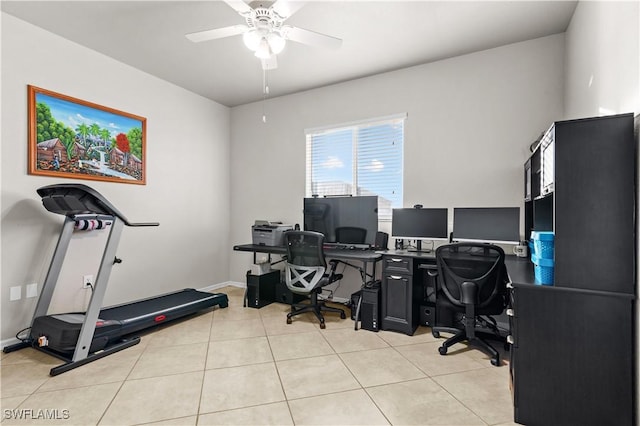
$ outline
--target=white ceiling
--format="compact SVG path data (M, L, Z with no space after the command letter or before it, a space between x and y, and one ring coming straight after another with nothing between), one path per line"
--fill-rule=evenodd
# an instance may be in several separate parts
M339 50L326 50L289 41L285 49L278 57L278 69L266 72L271 98L340 82L566 31L577 2L572 1L343 1L309 1L285 23L340 38L344 41ZM194 44L183 36L187 33L244 23L243 19L223 1L4 1L0 2L2 11L227 106L236 106L262 99L263 74L260 62L243 44L241 35Z

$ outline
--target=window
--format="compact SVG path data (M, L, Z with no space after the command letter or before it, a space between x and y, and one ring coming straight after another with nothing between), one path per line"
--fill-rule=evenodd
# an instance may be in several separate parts
M306 130L307 155L306 160L306 196L378 195L378 219L391 221L391 213L393 208L403 207L403 155L405 114L346 124Z

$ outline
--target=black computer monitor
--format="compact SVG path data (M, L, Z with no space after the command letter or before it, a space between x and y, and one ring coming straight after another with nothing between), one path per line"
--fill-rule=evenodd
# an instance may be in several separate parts
M392 236L396 238L417 240L417 251L422 251L421 239L434 240L448 240L448 208L401 208L392 210Z
M476 207L472 208L454 208L453 237L454 241L486 242L493 243L518 244L520 239L520 211L519 207L499 207L485 208Z
M352 240L346 241L338 241L336 229L348 227L361 228L367 231L362 244L374 246L378 227L378 196L346 196L344 197L316 197L304 199L304 230L316 231L325 234L325 242L352 244L357 242Z

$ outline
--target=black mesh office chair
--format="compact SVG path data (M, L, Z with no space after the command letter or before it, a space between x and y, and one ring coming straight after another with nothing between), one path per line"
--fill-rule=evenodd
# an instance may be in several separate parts
M326 306L323 301L318 300L318 294L322 291L322 287L342 279L342 274L335 273L337 262L330 261L331 268L328 272L323 247L324 235L318 232L306 231L288 231L284 234L287 251L287 256L285 265L286 279L286 285L293 293L310 296L310 304L294 304L291 308L291 312L287 314L287 323L291 325L293 316L308 312L313 312L320 322L320 328L325 329L325 320L322 312L334 312L340 314L341 319L346 319L346 314L342 309Z
M335 229L336 239L337 243L350 244L364 244L366 240L367 230L363 228L357 227L346 226L344 227L338 227Z
M449 347L464 340L477 347L491 357L491 363L496 366L500 364L499 352L478 335L476 328L490 330L496 337L500 337L495 320L488 316L501 314L505 309L508 297L506 284L507 278L504 262L505 253L500 247L490 244L458 243L437 247L436 258L438 273L438 291L436 301L438 308L462 313L462 329L435 325L432 330L434 336L439 337L439 332L449 332L455 335L446 340L439 349L440 355L445 355Z

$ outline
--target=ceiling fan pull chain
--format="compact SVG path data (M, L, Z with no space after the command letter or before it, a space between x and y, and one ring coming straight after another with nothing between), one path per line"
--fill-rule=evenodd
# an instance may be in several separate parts
M267 73L263 66L263 101L262 106L263 112L262 119L263 123L266 123L266 98L269 92L269 90L267 80Z

